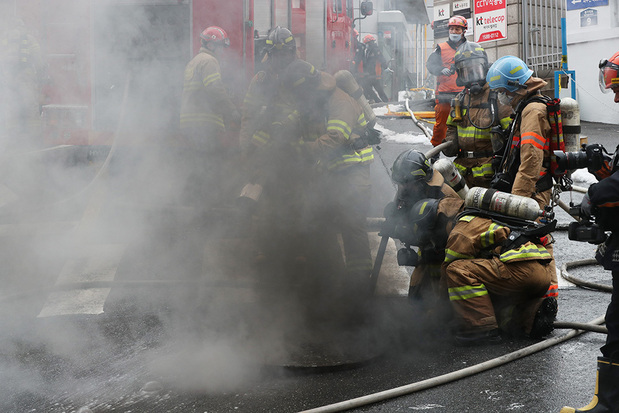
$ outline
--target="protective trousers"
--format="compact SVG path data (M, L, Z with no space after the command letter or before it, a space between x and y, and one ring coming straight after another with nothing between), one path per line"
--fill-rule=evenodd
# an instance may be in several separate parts
M346 272L348 281L360 288L364 288L369 285L369 278L372 268L372 262L367 229L367 216L371 200L370 165L359 164L347 168L343 170L328 174L326 181L328 197L324 205L326 208L325 213L333 218L336 228L341 232L346 262Z
M446 136L447 130L447 125L446 123L450 113L451 109L451 104L448 102L441 102L437 99L435 106L435 124L433 129L433 133L431 143L434 147L442 143Z
M446 267L446 273L449 295L458 325L461 333L470 333L493 330L499 327L492 300L495 299L515 305L521 304L545 294L551 281L551 276L546 265L542 264L535 260L504 263L494 257L489 259L462 259L454 261Z

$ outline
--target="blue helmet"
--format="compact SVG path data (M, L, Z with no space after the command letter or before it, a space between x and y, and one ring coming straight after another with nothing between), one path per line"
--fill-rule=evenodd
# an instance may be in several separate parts
M489 69L486 78L487 83L491 89L505 88L507 91L514 92L519 89L526 88L524 85L526 81L530 78L533 73L532 69L529 69L525 62L514 56L503 56L495 62Z

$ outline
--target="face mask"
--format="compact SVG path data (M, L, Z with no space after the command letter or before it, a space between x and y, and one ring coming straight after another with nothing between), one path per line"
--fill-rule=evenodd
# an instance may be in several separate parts
M450 33L449 35L449 39L453 42L457 42L461 40L462 36L461 34L454 34Z
M500 92L497 94L497 98L499 102L503 105L511 106L511 102L513 101L514 97L515 96L509 96L504 92Z
M482 86L476 83L473 83L469 88L471 94L476 95L477 95L483 91Z

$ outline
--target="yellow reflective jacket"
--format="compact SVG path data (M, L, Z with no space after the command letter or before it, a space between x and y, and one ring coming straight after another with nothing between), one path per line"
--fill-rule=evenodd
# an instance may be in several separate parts
M185 69L180 115L180 125L181 129L203 130L205 136L217 136L225 131L224 119L226 115L235 111L236 107L231 100L222 82L220 66L218 61L212 52L202 47L199 52L187 65Z
M511 232L510 228L499 224L490 219L471 215L465 215L459 219L449 236L445 252L445 266L458 259L466 259L487 258L494 256L504 263L536 260L550 263L552 256L543 245L528 241L509 249L504 248L503 244L508 238Z

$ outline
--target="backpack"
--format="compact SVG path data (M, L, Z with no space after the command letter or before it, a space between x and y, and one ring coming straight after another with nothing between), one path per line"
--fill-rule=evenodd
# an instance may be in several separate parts
M540 192L551 188L553 180L557 183L561 183L566 172L559 173L557 160L554 154L555 150L565 151L565 145L563 133L560 104L560 99L556 98L552 98L542 95L538 95L520 103L517 107L513 122L510 127L504 154L502 158L501 163L491 184L491 187L505 192L510 192L517 172L520 164L520 144L512 148L514 134L516 127L520 122L522 113L524 109L529 103L536 102L542 103L546 105L547 117L551 128L551 132L549 137L550 163L547 167L549 172L548 179L541 179L536 185L537 190Z

